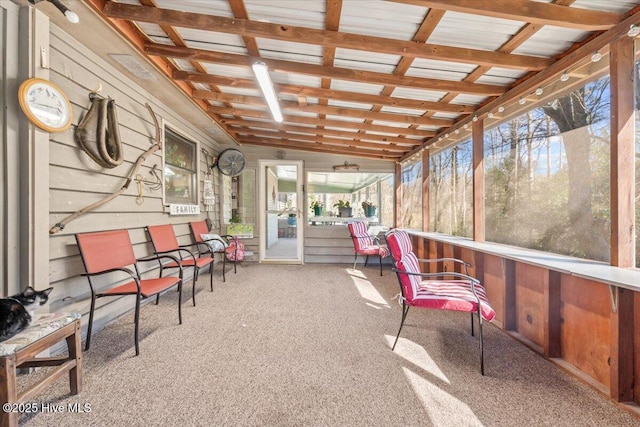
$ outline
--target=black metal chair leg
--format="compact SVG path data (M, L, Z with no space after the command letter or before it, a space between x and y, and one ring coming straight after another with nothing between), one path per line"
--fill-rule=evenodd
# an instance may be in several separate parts
M405 320L409 310L410 306L403 303L403 312L402 317L401 324L392 347L392 351L394 350L398 340L401 331Z
M182 298L182 280L181 280L178 285L178 294L179 292L178 306L179 324L182 324L181 304Z
M473 319L474 313L470 313L471 323L471 335L474 336L475 336L474 331L474 317Z
M483 347L483 343L482 322L482 318L480 314L481 313L478 314L479 318L479 327L478 325L480 340L480 355L481 371L481 375L483 375L483 377L485 373L484 366Z
M353 269L354 271L356 266L358 253L356 251L354 259L354 261Z
M136 356L140 355L139 354L139 327L140 307L141 295L138 290L136 297L136 303L134 319L134 334L135 348Z
M194 268L194 274L192 286L192 300L194 308L196 306L195 295L195 288L197 279L199 275L199 268L195 267Z
M368 261L369 255L366 255L365 262L364 266L366 267L368 263Z
M90 347L91 335L93 320L95 308L95 302L96 298L94 294L92 293L89 321L88 325L87 336L85 344L85 348L84 351L88 351Z
M210 287L212 293L213 291L213 268L214 266L213 261L210 265Z
M223 268L222 266L223 271L222 273L223 279L223 283L226 282L226 277L225 273L226 269L226 253L222 253L223 261Z
M380 272L380 276L384 275L382 273L382 256L379 256Z

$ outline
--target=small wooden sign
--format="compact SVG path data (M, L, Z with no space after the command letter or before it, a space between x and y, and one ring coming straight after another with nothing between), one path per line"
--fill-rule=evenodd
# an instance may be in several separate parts
M184 204L170 204L170 215L196 215L200 214L200 205Z

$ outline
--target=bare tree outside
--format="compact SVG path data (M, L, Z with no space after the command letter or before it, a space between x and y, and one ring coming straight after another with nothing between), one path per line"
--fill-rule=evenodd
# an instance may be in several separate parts
M430 226L431 230L437 231L442 233L467 237L471 237L473 232L473 200L472 147L471 140L468 139L459 144L436 154L430 160Z
M610 224L609 207L610 128L609 76L585 84L582 87L485 132L486 236L488 240L557 253L604 261L609 259Z
M399 223L400 226L407 228L422 230L422 162L416 162L402 166L401 174L402 198L402 206L401 217Z

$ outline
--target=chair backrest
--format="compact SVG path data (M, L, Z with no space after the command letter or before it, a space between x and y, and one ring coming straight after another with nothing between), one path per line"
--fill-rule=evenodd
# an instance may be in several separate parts
M421 281L421 277L416 275L406 274L400 272L421 273L419 262L416 256L413 252L411 240L410 236L405 231L397 230L392 230L386 234L386 240L392 255L396 269L400 271L397 275L399 280L403 296L407 301L411 301L416 294L419 285Z
M209 234L209 230L207 226L206 221L193 221L195 222L190 222L190 226L193 237L196 243L197 242L201 242L203 241L201 235L204 234Z
M405 255L413 252L412 243L410 236L405 231L393 229L387 233L386 238L388 241L389 236L393 236L392 242L387 241L388 246L395 261L399 260Z
M354 244L354 249L357 251L364 249L373 244L372 239L368 232L367 226L364 222L360 221L354 221L348 223L348 228Z
M83 233L75 235L82 259L87 273L94 273L135 264L136 260L134 252L131 243L129 234L127 230L112 230L99 232Z
M177 250L179 246L172 224L164 224L162 225L156 225L147 227L155 252L163 252Z

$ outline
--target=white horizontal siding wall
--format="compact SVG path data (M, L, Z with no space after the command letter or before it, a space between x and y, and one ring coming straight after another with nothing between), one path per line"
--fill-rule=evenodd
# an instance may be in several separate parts
M175 114L168 105L164 104L121 72L104 61L55 25L51 25L50 52L50 79L64 91L71 101L74 112L73 125L68 131L50 134L49 183L49 228L76 211L116 191L123 186L137 158L152 145L156 128L144 103L149 103L157 116L194 137L211 155L220 152L216 143L190 125L188 120ZM144 227L148 225L172 223L181 244L192 242L188 222L206 218L205 214L198 216L168 216L162 202L162 190L151 190L145 185L143 189L144 203L137 205L138 185L133 181L125 193L103 206L72 221L62 231L49 236L49 281L54 290L50 297L50 311L76 311L88 316L90 291L86 277L79 276L84 270L74 238L74 233L124 228L129 230L136 256L145 256L152 252ZM119 127L124 153L124 164L112 169L103 169L90 159L79 147L74 138L74 130L91 103L87 95L102 84L101 95L111 97L116 101ZM132 297L99 299L93 331L98 330L121 314L132 309L134 302ZM146 179L152 178L149 172L154 164L162 170L161 152L156 152L146 160L139 172ZM207 171L206 156L200 156L200 190ZM146 263L142 268L153 271L146 273L157 275L157 263ZM217 171L212 176L216 198L219 192ZM219 223L219 209L210 213L215 225ZM88 318L83 318L85 332ZM192 269L185 271L190 278Z

